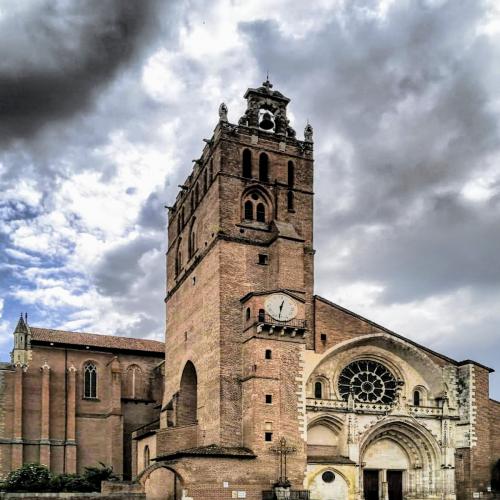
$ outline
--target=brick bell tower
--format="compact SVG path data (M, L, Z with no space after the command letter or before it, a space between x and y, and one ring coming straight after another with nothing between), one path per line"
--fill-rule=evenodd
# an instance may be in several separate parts
M305 399L302 376L305 347L312 347L313 253L313 143L311 125L306 126L303 141L297 139L287 117L288 99L267 81L260 87L246 90L247 109L236 125L228 122L226 105L219 107L219 122L203 151L169 211L167 265L166 386L160 429L157 435L158 459L173 464L188 498L231 498L235 490L238 498L262 498L262 490L270 490L278 478L285 479L276 448L282 437L293 451L287 456L287 476L294 489L302 489L306 463L305 438Z

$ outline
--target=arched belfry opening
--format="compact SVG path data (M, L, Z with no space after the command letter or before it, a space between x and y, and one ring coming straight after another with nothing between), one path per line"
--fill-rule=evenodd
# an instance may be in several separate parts
M190 361L188 361L185 366L181 378L180 387L177 405L177 425L180 426L194 424L197 422L197 374L194 364Z

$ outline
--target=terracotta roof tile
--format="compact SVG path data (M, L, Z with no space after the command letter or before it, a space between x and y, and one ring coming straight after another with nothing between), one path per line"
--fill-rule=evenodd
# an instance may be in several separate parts
M51 342L61 344L97 347L111 349L141 351L146 351L164 354L165 347L163 342L151 340L89 333L73 332L35 327L30 327L32 341L45 342Z

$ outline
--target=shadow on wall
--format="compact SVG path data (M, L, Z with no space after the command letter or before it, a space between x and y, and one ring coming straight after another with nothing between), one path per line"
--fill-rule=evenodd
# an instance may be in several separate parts
M162 468L158 468L150 474L144 485L147 500L181 500L182 496L182 489L174 473L168 469Z

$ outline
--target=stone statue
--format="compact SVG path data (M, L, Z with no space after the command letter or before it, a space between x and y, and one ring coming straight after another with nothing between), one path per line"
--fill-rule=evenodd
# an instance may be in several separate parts
M226 122L228 121L227 112L228 114L228 109L225 103L223 101L219 107L219 117L220 121Z
M305 142L313 143L313 129L312 127L308 122L304 130L304 138Z

